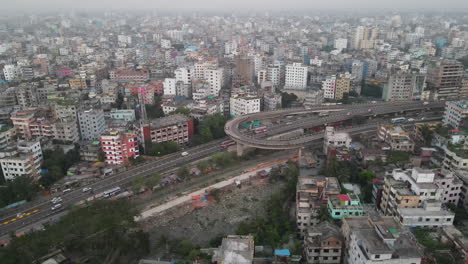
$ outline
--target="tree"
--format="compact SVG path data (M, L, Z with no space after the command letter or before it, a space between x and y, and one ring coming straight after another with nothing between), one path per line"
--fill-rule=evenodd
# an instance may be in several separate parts
M196 165L199 170L203 173L204 173L207 168L209 168L210 165L208 161L206 160L201 160L203 161L199 161Z
M187 167L185 166L180 167L177 171L177 176L179 176L181 178L185 178L190 176L190 173Z
M411 154L409 152L399 151L392 151L389 153L388 162L392 164L397 164L402 162L406 162L410 160L410 158Z
M101 150L103 149L99 149L98 152L98 160L102 162L106 161L105 160L105 153Z
M427 146L430 145L432 140L434 131L427 125L423 125L421 129L421 135L423 140L423 144Z
M23 200L31 200L34 195L34 191L35 187L33 183L32 178L24 175L25 176L19 176L10 181L7 181L4 186L0 187L0 208L13 203Z
M61 249L73 255L82 257L87 259L89 263L129 263L129 259L139 258L149 253L149 242L148 235L141 231L133 219L138 213L135 207L126 201L114 201L102 200L94 202L87 207L73 208L55 224L51 224L43 231L31 232L18 239L13 239L7 247L0 249L0 258L3 264L13 264L32 263L52 250Z
M281 97L281 102L282 108L286 108L291 107L291 104L296 101L297 101L297 96L295 94L291 93L287 93L283 92L282 94L281 92L282 99Z
M191 109L186 107L178 107L176 110L171 113L172 114L182 114L188 116L191 114Z
M148 118L152 119L157 118L164 117L165 115L163 110L161 106L157 103L153 104L146 104L145 107L146 113Z
M211 131L208 127L204 127L200 129L200 135L203 142L208 142L212 140L213 140L213 136Z

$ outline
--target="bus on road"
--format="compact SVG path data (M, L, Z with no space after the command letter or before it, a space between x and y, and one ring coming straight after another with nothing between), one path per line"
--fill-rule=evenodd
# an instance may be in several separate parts
M399 118L395 118L391 119L391 123L394 124L401 124L406 122L406 118L404 117L397 117Z
M228 147L236 144L236 142L232 140L227 140L229 141L225 141L220 144L221 149L222 148L226 148Z
M113 188L109 190L105 191L103 196L104 198L108 198L113 196L121 192L121 188L120 187L116 187L114 188Z
M254 131L255 134L259 134L267 132L267 127L265 126L260 126L262 127L255 128Z

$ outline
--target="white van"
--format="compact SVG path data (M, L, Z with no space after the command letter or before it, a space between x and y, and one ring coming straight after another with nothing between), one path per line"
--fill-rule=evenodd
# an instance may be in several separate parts
M184 157L189 155L189 153L187 152L182 152L181 155L182 156Z

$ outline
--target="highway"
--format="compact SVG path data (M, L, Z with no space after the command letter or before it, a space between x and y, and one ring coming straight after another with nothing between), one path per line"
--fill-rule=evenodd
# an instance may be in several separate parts
M316 140L317 135L305 135L301 137L286 140L278 139L271 140L243 134L239 130L240 124L249 121L284 118L285 116L292 115L312 113L318 110L326 110L331 109L340 111L334 112L330 112L328 116L323 117L313 116L302 118L290 124L275 128L273 134L279 134L303 128L308 128L350 119L354 116L375 116L387 114L400 113L407 111L411 111L443 108L446 102L432 102L428 103L412 101L410 102L380 103L374 104L336 105L331 107L325 106L317 107L310 109L292 109L258 113L241 116L228 121L225 126L225 131L228 136L238 143L251 147L266 149L294 149L302 147Z
M221 139L209 143L185 150L190 154L188 156L182 157L180 152L163 157L160 159L148 162L131 168L123 172L109 176L97 182L87 186L92 188L94 194L98 194L115 187L119 186L123 186L130 183L135 177L142 176L148 176L155 173L159 173L172 168L181 166L189 163L209 156L215 153L225 151L218 145L225 139ZM52 203L49 201L29 204L28 202L21 207L21 212L26 213L21 217L17 217L16 213L4 216L0 222L0 236L7 234L12 231L25 228L29 226L33 226L39 221L43 221L48 218L52 218L58 213L79 202L94 195L90 193L83 193L81 188L61 195L63 207L63 210L51 211Z

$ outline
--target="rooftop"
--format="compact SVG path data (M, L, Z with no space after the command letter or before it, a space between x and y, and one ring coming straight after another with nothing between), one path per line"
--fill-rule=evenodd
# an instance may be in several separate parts
M191 119L190 118L184 115L180 114L173 114L175 115L171 115L164 117L151 120L150 119L151 126L156 127L165 127L173 125L176 125L180 123L186 122Z
M220 248L220 256L222 259L222 263L227 264L245 264L252 263L254 254L254 241L252 236L229 236L222 239L222 244Z

